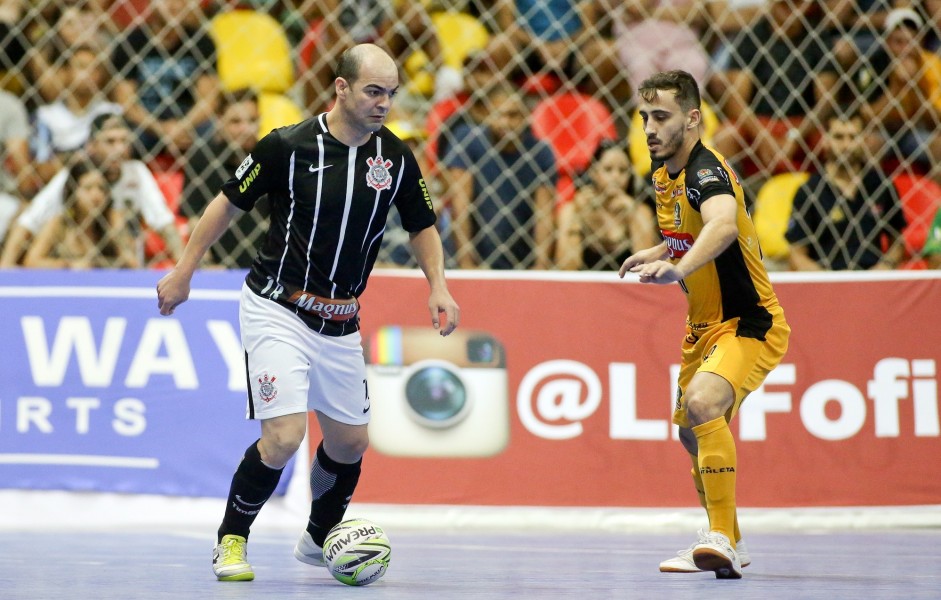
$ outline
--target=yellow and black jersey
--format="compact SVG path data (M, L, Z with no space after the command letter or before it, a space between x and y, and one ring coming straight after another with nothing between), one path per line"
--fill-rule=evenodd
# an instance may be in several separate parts
M720 154L699 142L692 151L686 167L677 174L669 174L664 163L656 162L652 165L652 178L656 196L656 209L659 228L668 248L670 259L676 263L689 251L704 227L700 207L712 197L728 194L734 196L738 206L738 239L713 260L679 282L687 295L689 306L688 320L694 331L739 317L737 335L763 340L772 323L772 313L782 312L763 264L755 228L745 207L744 193L737 176Z

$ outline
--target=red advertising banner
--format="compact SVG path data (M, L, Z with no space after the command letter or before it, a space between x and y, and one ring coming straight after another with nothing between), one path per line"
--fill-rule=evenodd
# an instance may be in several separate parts
M381 272L374 275L363 299L363 326L373 418L357 501L373 503L633 507L686 507L696 504L687 458L670 421L685 313L685 298L677 286L651 286L599 275L451 274L450 289L464 312L459 330L443 339L430 328L426 281L416 273ZM753 507L917 505L941 503L941 438L938 403L938 365L941 359L941 276L894 274L883 278L775 279L775 288L793 331L788 354L762 387L747 399L731 428L738 442L738 504Z

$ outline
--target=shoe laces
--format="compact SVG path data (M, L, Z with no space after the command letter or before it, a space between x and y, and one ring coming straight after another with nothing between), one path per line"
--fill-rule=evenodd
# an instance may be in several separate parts
M711 531L704 534L703 541L711 544L718 545L731 551L733 550L731 543L726 536L718 532Z
M242 561L245 559L246 551L246 542L235 537L229 537L222 542L222 562L229 562Z

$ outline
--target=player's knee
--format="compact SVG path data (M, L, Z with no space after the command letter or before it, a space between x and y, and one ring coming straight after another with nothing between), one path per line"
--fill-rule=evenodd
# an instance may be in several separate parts
M341 439L335 440L324 440L324 449L329 457L338 462L346 464L351 464L359 461L365 453L368 447L368 437L364 431L363 435L357 435L345 436Z
M282 468L297 451L304 439L306 431L306 421L288 420L277 423L266 423L262 430L262 436L258 446L264 463L273 468Z
M686 399L687 412L690 423L694 426L700 425L723 415L725 410L716 399L709 394L703 391L692 390L685 393Z

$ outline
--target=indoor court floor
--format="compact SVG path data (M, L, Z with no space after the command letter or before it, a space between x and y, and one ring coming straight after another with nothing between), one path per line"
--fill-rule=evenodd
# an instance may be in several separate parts
M65 533L0 531L0 600L50 600L64 598L79 600L180 599L266 600L354 598L388 600L472 598L484 600L576 598L580 600L608 599L738 599L941 599L941 531L934 529L906 531L825 532L817 534L757 533L747 539L753 562L740 581L716 580L712 574L660 574L657 563L690 543L693 537L670 534L623 535L619 534L508 533L403 531L390 533L393 551L391 566L383 579L363 589L349 588L332 579L325 569L304 565L293 558L294 533L255 531L250 539L249 558L257 574L254 582L217 583L210 569L212 532L148 531L119 533L94 531Z

